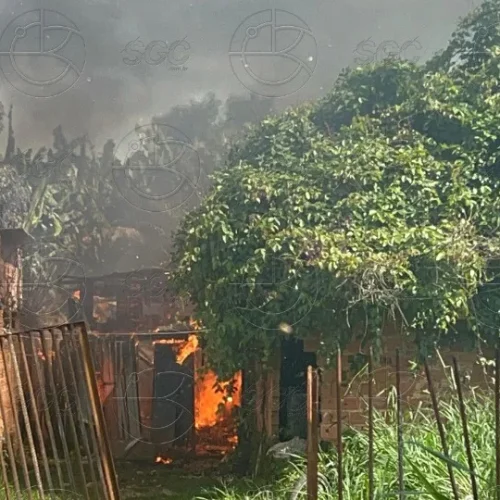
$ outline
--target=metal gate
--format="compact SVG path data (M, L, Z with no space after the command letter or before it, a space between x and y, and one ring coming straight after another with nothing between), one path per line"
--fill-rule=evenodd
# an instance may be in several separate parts
M85 323L75 323L40 330L0 334L0 420L1 439L0 464L5 499L54 499L119 500L119 490L102 414Z

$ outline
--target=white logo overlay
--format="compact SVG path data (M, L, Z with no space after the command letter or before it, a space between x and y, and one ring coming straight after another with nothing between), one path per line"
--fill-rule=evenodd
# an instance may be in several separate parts
M313 269L309 278L313 286L311 294L306 294L300 290L296 282L287 275L286 271L288 267L286 262L278 257L274 257L271 262L271 272L268 278L260 279L254 282L242 283L233 283L235 296L247 305L235 307L243 320L254 327L265 330L282 330L286 332L291 329L308 315L319 300L319 294L316 270ZM289 301L285 307L281 302L283 293L289 295ZM298 316L297 311L302 311Z
M116 152L124 156L119 165L113 167L113 178L121 194L131 205L148 212L165 212L175 210L190 200L196 192L201 174L201 163L199 155L192 142L184 133L168 125L158 124L152 124L138 127L123 138L116 148Z
M77 26L61 13L47 9L35 9L22 14L10 22L0 35L0 69L8 82L19 91L27 95L35 97L51 97L61 94L73 86L81 76L85 65L86 52L84 40Z
M85 271L81 263L74 259L63 256L48 255L43 257L43 262L36 273L23 273L25 277L22 284L23 301L22 305L23 315L22 326L27 329L36 328L40 320L46 324L51 324L59 313L67 317L67 322L77 321L81 313L81 304L85 297L86 289ZM68 302L72 300L72 292L67 287L63 280L68 277L73 277L79 280L82 294L78 301Z
M235 75L243 85L251 92L267 97L281 97L294 93L304 86L311 77L317 64L317 46L316 41L308 25L294 14L278 9L268 9L256 13L246 18L240 25L233 36L230 45L229 54L230 64Z

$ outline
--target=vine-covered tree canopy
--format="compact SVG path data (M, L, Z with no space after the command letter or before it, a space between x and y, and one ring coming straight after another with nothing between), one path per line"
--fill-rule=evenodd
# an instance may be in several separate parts
M206 352L223 375L259 359L265 366L283 329L301 336L320 334L326 351L350 341L356 331L379 343L382 321L388 312L401 319L406 333L413 335L424 353L431 344L447 342L461 336L481 343L494 341L500 328L493 284L498 273L500 212L500 94L500 31L490 14L500 12L500 0L491 0L463 21L451 39L449 48L422 66L395 60L343 71L327 98L265 120L231 151L228 164L215 175L214 188L200 208L189 214L177 236L173 260L178 288L189 295L205 328Z

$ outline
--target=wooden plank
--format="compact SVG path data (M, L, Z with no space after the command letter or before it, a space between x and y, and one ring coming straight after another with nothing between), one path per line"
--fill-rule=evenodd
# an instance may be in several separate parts
M264 428L264 418L263 414L264 396L264 389L263 391L264 384L263 378L264 377L260 376L256 384L255 396L256 422L256 428L259 433L263 432Z
M139 403L139 408L141 427L141 436L146 442L150 442L151 438L151 426L152 408L153 394L154 372L154 365L153 361L154 357L150 340L140 341L136 348L138 352L137 360L138 372L138 391L141 396ZM144 348L149 346L149 350Z
M126 368L125 372L126 380L126 388L127 408L129 416L129 430L132 438L140 438L140 422L139 401L137 367L135 344L135 339L130 339L127 344L126 355Z
M104 387L109 390L112 397L108 397L104 406L103 410L108 429L111 442L116 442L119 438L118 429L116 425L117 413L117 402L115 389L114 368L114 362L111 347L111 339L107 339L102 342L102 379Z
M273 400L273 388L274 374L272 371L267 373L266 380L265 400L264 411L264 427L265 433L267 437L272 437L272 422Z
M119 383L121 387L121 391L123 399L122 412L123 410L124 434L123 439L128 441L130 437L130 419L128 403L127 394L127 383L125 371L126 361L124 349L124 345L126 341L118 341L119 363Z
M180 375L175 373L175 356L170 345L160 344L156 344L154 361L155 365L155 373L153 391L152 439L159 454L175 445L175 425L177 409L176 404L172 401L176 396L176 391L180 384Z
M316 370L309 365L307 375L307 465L307 496L308 500L317 500L318 496L318 460L319 438L318 433L319 429L318 425L319 421L319 403L318 378Z

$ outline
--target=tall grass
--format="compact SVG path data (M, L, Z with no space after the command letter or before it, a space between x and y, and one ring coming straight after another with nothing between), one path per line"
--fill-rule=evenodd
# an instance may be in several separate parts
M446 460L442 453L441 443L432 411L420 407L413 411L408 411L405 416L404 431L404 487L407 498L417 498L423 500L453 499ZM485 395L471 395L466 401L466 407L472 452L479 491L479 499L484 500L494 500L495 496L495 426L494 401ZM374 452L375 499L398 499L397 460L397 428L395 422L395 412L392 408L386 415L376 412L374 422L375 431ZM351 429L344 434L344 500L365 500L368 496L368 437L364 431ZM471 484L468 470L461 418L457 402L440 401L440 410L444 423L449 450L460 499L466 499L471 493ZM305 473L306 463L303 458L296 457L273 484L254 492L240 493L235 489L227 486L208 492L198 499L250 500L289 499L296 483ZM337 468L336 450L320 453L320 500L337 498Z

